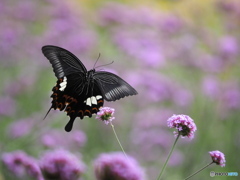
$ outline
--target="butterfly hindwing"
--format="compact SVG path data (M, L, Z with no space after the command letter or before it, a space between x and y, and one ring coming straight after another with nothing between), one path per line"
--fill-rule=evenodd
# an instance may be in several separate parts
M70 74L78 72L84 72L86 73L87 71L85 67L79 59L73 54L65 49L55 46L47 45L49 46L44 46L42 47L42 51L43 53L50 62L51 63L56 77L59 79Z
M68 85L69 83L67 84L65 89L62 92L61 87L61 85L64 81L65 78L69 80L69 82L72 82L71 78L76 80L73 75L69 75L69 76L62 78L60 78L57 82L56 86L52 89L53 92L51 96L52 100L52 104L51 108L56 109L54 110L58 109L61 111L65 111L70 118L69 122L68 123L65 127L66 132L67 131L71 131L74 120L79 116L81 120L85 117L84 116L92 117L92 114L94 114L98 112L100 107L102 107L104 102L103 96L102 96L101 92L98 87L94 87L93 88L94 84L90 84L88 87L86 84L82 84L81 90L81 94L75 93L74 89L78 89L73 85ZM78 82L81 84L80 80ZM78 84L77 82L76 85ZM89 88L91 89L86 89Z
M137 93L137 91L125 81L118 76L112 73L104 71L97 71L93 76L93 78L96 82L98 85L104 97L107 101L113 101L117 100L126 96L132 95L136 95Z

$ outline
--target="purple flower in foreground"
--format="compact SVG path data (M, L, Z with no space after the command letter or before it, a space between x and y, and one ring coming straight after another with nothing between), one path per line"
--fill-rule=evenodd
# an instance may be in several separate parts
M95 174L97 179L100 180L104 180L109 179L114 180L112 179L119 180L143 180L145 179L145 175L143 170L138 164L136 160L131 157L126 158L126 157L123 153L119 152L114 152L116 153L102 154L95 160L94 165Z
M46 152L42 157L40 161L40 167L43 173L45 178L63 180L77 180L85 170L85 166L76 156L65 150L59 149L58 150L50 151Z
M15 176L20 177L24 176L26 172L29 176L30 176L37 179L38 180L43 180L42 174L38 165L37 161L33 158L27 155L25 152L21 151L14 151L16 152L7 153L3 153L2 158L2 160L5 165Z
M24 163L25 169L28 175L32 176L30 177L34 177L38 180L44 180L43 176L38 163L37 160L36 160L33 158L29 157Z
M197 129L195 124L194 122L189 116L185 115L174 115L167 120L168 127L177 129L178 131L177 133L175 130L174 134L178 135L182 135L182 137L184 137L186 136L191 139L194 137L194 133Z
M26 160L28 157L24 152L20 151L14 151L16 152L7 153L3 153L2 158L2 160L6 167L15 175L19 177L23 176L24 172L24 168L23 165Z
M212 158L214 164L215 162L216 164L222 166L220 167L224 167L226 162L225 157L223 153L217 150L215 151L210 151L209 153Z
M97 114L96 119L97 119L101 120L105 122L105 124L109 124L111 121L115 119L115 117L113 117L113 115L115 111L115 109L108 107L104 107L100 108L100 110Z

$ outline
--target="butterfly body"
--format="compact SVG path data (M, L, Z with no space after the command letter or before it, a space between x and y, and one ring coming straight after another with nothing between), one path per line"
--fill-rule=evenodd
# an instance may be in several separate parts
M62 48L55 46L44 46L42 49L43 54L45 55L52 65L55 75L58 79L57 83L52 90L53 92L51 96L52 100L52 104L47 114L48 114L51 109L63 111L64 110L70 118L69 123L64 127L67 132L71 131L73 123L76 117L80 117L81 120L86 116L90 117L99 111L99 108L103 106L104 100L109 101L114 101L129 95L136 95L137 91L133 88L126 82L122 79L116 75L112 73L104 71L97 71L94 69L87 71L85 67L79 59L74 55L70 52Z

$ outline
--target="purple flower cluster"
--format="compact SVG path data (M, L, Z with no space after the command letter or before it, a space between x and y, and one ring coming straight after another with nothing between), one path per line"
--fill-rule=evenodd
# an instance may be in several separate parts
M69 4L63 1L60 3L57 1L50 1L49 6L50 8L48 12L49 17L47 23L47 27L43 34L43 38L39 40L42 44L49 44L50 41L52 44L69 49L73 52L80 53L82 57L95 46L97 37L96 33L89 28L87 23L84 22L84 18L82 17L79 9L76 11L71 8Z
M151 26L155 26L159 24L159 17L157 13L150 9L144 7L140 8L136 8L134 9L126 5L114 2L107 2L99 11L100 20L99 18L99 24L103 26L112 25L116 25L120 24L123 25L130 26L134 24L146 25Z
M38 180L43 180L42 174L37 161L31 157L26 154L25 152L21 151L14 151L16 152L7 153L3 153L2 156L2 161L7 168L17 177L23 177L25 174L26 173L30 176Z
M226 81L221 81L215 77L211 76L204 78L202 84L203 93L212 100L223 102L225 103L221 104L220 110L221 112L225 112L228 110L234 110L239 109L240 105L240 88L239 84L237 80L231 81L230 80L225 82Z
M133 86L138 87L139 87L140 91L139 93L143 94L147 97L144 97L144 104L150 104L154 103L167 102L172 102L174 106L175 105L179 107L188 107L192 102L193 96L191 92L188 88L180 86L182 85L178 83L178 82L155 71L146 70L142 71L136 71L128 76L129 80L129 81ZM141 74L141 77L137 76L136 76L136 74ZM138 103L139 106L143 104L143 103ZM142 97L139 98L142 100Z
M116 118L114 117L113 116L113 115L115 111L115 109L108 107L101 107L99 112L97 112L96 120L97 119L98 119L105 122L106 126L107 125Z
M234 37L230 36L225 36L227 37L222 37L220 40L220 45L219 49L221 54L222 52L222 56L226 58L226 59L232 57L236 56L239 51L239 45L237 41Z
M192 139L194 137L194 133L197 129L197 128L194 122L189 116L180 114L182 115L174 115L167 120L168 126L168 127L177 129L177 133L175 130L174 134L177 135L181 135L183 137L187 136L188 138Z
M11 138L18 138L26 135L30 133L34 125L34 122L32 118L29 118L25 119L20 119L15 122L11 123L8 129L8 133ZM22 128L19 128L20 127Z
M44 44L53 44L65 47L84 54L90 50L96 43L96 33L89 28L87 24L82 20L85 18L79 18L80 14L72 8L71 8L69 4L61 0L61 4L57 1L48 1L44 3L35 2L28 0L24 0L20 2L22 3L5 1L0 4L0 9L1 13L0 19L2 25L0 29L0 51L1 57L0 63L3 65L15 65L12 63L18 63L23 61L23 59L27 61L31 59L31 62L35 61L31 66L39 65L39 64L43 65L48 64L41 60L39 51ZM26 37L28 40L26 43Z
M133 8L117 3L107 3L100 11L100 24L107 27L107 29L110 29L110 34L115 45L132 60L133 58L137 63L137 65L141 65L145 68L146 66L152 68L157 68L162 67L166 65L166 61L170 50L166 47L170 44L168 35L178 34L182 28L182 23L180 19L175 16L171 15L165 15L149 8L141 7L133 9Z
M53 151L49 151L45 152L39 161L36 160L22 151L17 151L9 153L2 153L2 161L9 171L13 173L13 175L19 178L24 178L26 174L29 176L38 180L44 180L43 175L47 179L71 180L78 180L81 176L85 170L85 166L82 161L80 161L78 157L65 150L61 149L57 149Z
M215 151L210 151L209 153L213 161L213 163L217 163L215 164L222 166L220 167L224 167L226 162L225 157L223 153L217 150Z
M126 180L143 180L145 179L145 175L143 169L140 167L135 159L129 156L126 159L126 157L123 153L119 152L113 152L115 153L101 154L94 162L94 167L96 178L99 180L113 179Z
M69 180L76 180L82 175L85 170L85 165L80 161L78 157L72 154L66 150L60 149L56 149L58 150L50 151L44 153L40 160L40 167L43 174L45 178L50 179Z
M19 73L17 78L8 82L6 82L3 93L7 94L12 97L16 97L17 95L21 95L21 93L31 90L32 90L36 81L36 74L33 73L34 69L32 71L31 67L27 66L25 67L27 69L23 70L20 74ZM31 74L31 76L28 75Z
M153 31L145 31L141 32L137 31L121 31L119 28L119 31L116 31L113 36L113 40L120 49L125 52L130 56L134 57L134 59L138 60L143 63L144 66L157 67L163 66L165 63L165 56L164 56L162 48L159 42L159 38L157 33Z

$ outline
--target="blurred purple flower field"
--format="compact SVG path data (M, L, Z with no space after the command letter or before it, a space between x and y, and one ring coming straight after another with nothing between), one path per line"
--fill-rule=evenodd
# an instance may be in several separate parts
M198 128L191 143L187 138L181 140L174 151L164 175L164 179L182 179L210 160L206 153L212 149L218 149L224 152L227 162L226 166L220 170L218 166L214 166L198 175L197 179L208 179L210 171L238 172L240 159L237 155L240 150L239 134L240 118L240 3L236 0L227 1L221 0L197 2L168 1L148 4L111 2L104 1L88 2L47 0L41 1L21 0L23 1L4 0L0 2L0 70L1 83L0 88L0 180L17 179L59 179L66 180L94 179L105 180L110 174L114 178L127 179L114 174L125 170L133 180L156 179L174 140L174 135L167 125L168 118L175 114L186 114L193 118ZM45 45L56 45L67 49L75 54L89 70L93 67L100 52L101 54L96 66L114 63L97 69L111 71L123 78L138 91L138 95L125 98L115 102L106 102L105 105L115 109L113 122L119 138L127 154L131 157L129 162L124 162L119 146L110 127L94 118L77 119L70 134L64 131L65 124L69 120L65 113L58 111L51 111L45 121L43 118L51 104L51 90L57 80L53 73L51 65L40 50ZM115 161L119 163L110 170L107 166L111 166ZM134 172L129 171L133 167Z

